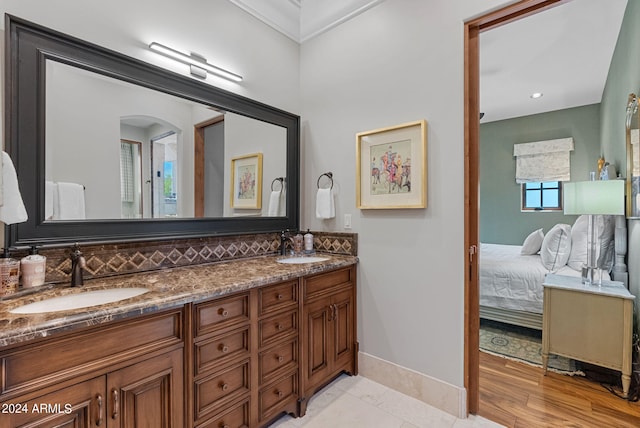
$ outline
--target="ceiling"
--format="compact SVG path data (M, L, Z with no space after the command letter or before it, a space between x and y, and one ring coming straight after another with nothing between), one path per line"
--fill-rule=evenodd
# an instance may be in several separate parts
M482 33L480 39L480 109L484 114L482 123L596 103L600 101L625 9L627 0L573 0L554 8ZM297 42L302 43L346 21L375 6L385 0L228 0ZM541 92L543 96L534 100L529 96L535 92Z
M573 107L599 103L601 98L625 9L627 0L574 0L562 5L489 31L480 34L480 111L485 113L481 123ZM529 97L537 91L544 95L536 100Z
M313 37L326 31L380 3L385 0L228 0L297 42L301 43Z

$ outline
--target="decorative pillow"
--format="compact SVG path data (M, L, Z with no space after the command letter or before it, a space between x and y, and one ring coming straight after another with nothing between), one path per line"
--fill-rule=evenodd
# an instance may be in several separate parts
M571 226L567 224L556 224L545 236L543 240L540 252L542 264L550 271L554 272L567 264L571 249Z
M523 244L521 248L521 255L535 255L540 251L544 237L544 234L541 228L528 235Z
M597 266L610 271L615 255L615 244L614 240L615 226L615 216L598 215L594 217L596 246L595 244ZM571 230L571 250L569 259L567 265L576 271L580 271L583 264L587 264L587 250L590 238L588 236L588 215L581 215L575 222Z
M572 242L570 255L566 265L577 271L581 271L582 265L587 263L588 232L588 215L581 215L575 221L571 229L571 238Z

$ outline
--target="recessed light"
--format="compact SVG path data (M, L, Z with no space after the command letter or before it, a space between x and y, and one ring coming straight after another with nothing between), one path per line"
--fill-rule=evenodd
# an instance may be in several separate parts
M543 95L543 93L537 92L532 94L531 93L530 98L534 99L541 98Z

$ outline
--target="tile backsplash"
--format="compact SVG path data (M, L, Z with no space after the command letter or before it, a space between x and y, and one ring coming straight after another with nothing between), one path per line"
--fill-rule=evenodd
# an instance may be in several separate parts
M206 263L274 254L279 253L280 243L280 233L267 233L214 237L209 237L127 243L118 243L98 245L80 245L86 261L85 278L94 278ZM357 234L347 233L313 232L314 236L315 251L357 256ZM69 248L44 249L39 252L47 258L46 282L66 282L70 280L71 264ZM12 257L19 258L24 254L12 254Z

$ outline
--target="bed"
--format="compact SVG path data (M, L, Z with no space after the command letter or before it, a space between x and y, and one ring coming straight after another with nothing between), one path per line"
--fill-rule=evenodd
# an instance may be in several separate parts
M531 233L522 245L512 245L481 243L479 255L480 311L480 318L542 330L543 282L546 274L551 272L562 275L581 277L580 267L586 260L586 235L588 220L587 216L580 216L573 225L556 225L544 235L541 228ZM618 280L626 283L626 266L624 262L626 245L615 245L615 239L626 241L626 225L624 217L598 216L597 253L598 260L610 259L611 277L606 272L604 278Z

